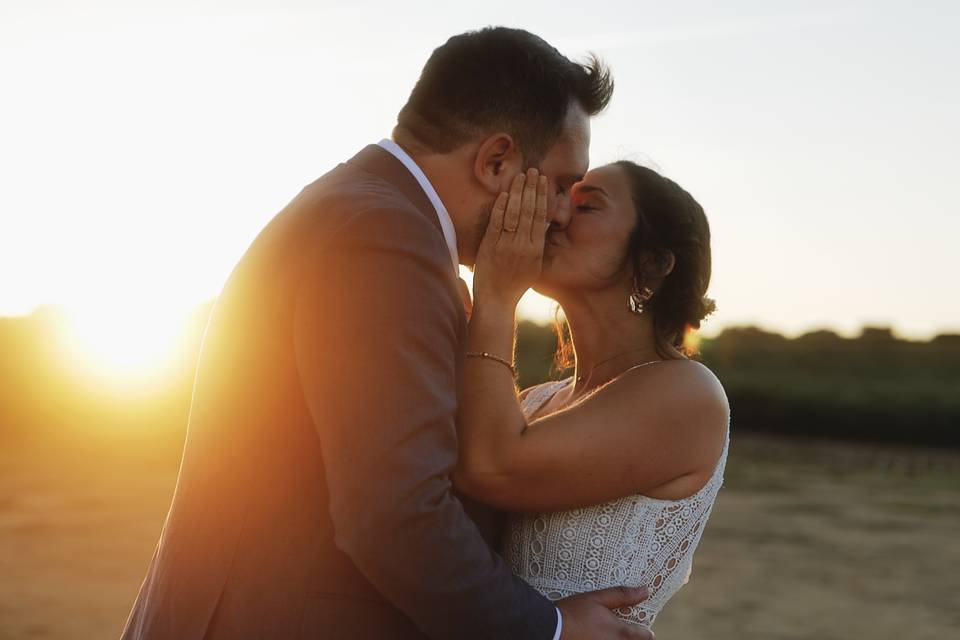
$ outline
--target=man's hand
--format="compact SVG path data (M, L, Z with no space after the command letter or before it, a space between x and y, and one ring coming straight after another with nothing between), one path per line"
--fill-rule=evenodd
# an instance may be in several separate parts
M650 595L647 588L614 587L598 591L576 595L561 600L556 604L562 613L563 621L561 640L600 640L613 639L636 640L653 640L654 636L653 632L645 626L630 624L617 617L612 611L617 608L631 606L644 600Z

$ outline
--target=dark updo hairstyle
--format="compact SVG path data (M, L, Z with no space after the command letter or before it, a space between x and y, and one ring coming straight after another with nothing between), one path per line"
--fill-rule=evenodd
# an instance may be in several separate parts
M661 261L669 251L675 258L673 269L663 280L651 299L644 304L644 313L653 317L657 354L668 359L667 347L673 346L689 357L694 350L685 345L685 339L691 330L700 328L701 321L715 310L715 301L705 296L711 277L710 228L703 209L689 193L673 181L646 167L625 160L614 163L626 175L638 220L628 243L628 259L639 286L644 287L646 278L644 260ZM566 326L558 326L559 347L556 362L557 368L562 370L572 366L572 348L567 337Z
M524 30L502 27L488 27L454 36L432 53L406 103L399 113L396 134L407 134L433 152L448 153L482 135L502 130L513 136L527 165L538 165L561 134L565 117L571 104L578 103L590 117L603 110L610 100L614 86L608 69L594 56L582 64L571 61L541 38Z

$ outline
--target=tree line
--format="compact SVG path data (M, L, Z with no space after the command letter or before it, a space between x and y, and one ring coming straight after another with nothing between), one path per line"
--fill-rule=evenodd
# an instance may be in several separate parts
M960 335L942 335L924 343L899 339L887 328L866 328L858 338L845 338L828 331L817 331L792 339L753 327L729 328L714 339L703 339L699 359L714 371L729 393L732 428L802 436L952 447L960 447ZM42 309L27 317L0 318L0 446L39 450L58 448L176 464L183 443L197 352L210 305L203 306L188 322L175 366L165 378L143 387L117 390L68 362L58 341L65 319L54 309ZM557 340L552 328L525 321L518 326L518 363L520 387L565 376L552 365Z
M929 341L899 340L888 327L865 327L857 338L845 338L829 330L814 331L793 339L751 326L726 329L715 338L702 340L698 358L716 374L729 394L732 428L802 436L952 447L960 446L960 334L942 334ZM552 328L522 322L518 330L521 382L524 386L564 376L552 364L557 339Z

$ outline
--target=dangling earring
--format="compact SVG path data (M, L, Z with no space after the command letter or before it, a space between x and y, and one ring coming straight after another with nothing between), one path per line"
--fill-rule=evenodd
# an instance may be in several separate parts
M633 313L637 315L642 315L645 309L644 306L653 296L653 290L646 286L640 287L635 276L634 281L634 290L628 298L628 309Z

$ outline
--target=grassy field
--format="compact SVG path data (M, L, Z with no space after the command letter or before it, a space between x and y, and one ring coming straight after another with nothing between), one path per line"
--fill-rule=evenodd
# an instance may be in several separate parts
M656 624L657 638L678 640L911 638L917 640L959 637L960 621L960 452L912 450L734 434L726 483L696 557L691 581L666 608ZM82 640L117 637L147 566L173 490L176 469L100 461L81 465L65 456L57 460L7 452L0 452L0 639L24 638Z

